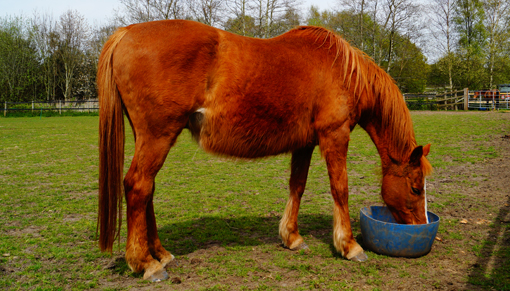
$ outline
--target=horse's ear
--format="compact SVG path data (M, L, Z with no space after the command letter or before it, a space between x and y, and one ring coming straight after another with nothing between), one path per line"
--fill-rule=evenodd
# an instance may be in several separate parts
M423 156L427 156L429 154L430 150L430 148L431 144L427 144L427 145L423 147Z
M419 166L420 164L421 158L424 154L424 148L421 146L417 146L413 151L410 156L409 163L410 164L415 166Z

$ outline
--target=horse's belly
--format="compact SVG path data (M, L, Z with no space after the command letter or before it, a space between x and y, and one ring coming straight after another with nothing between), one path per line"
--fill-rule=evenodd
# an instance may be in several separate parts
M219 154L237 157L248 158L256 158L288 152L313 144L314 140L310 124L290 116L262 116L258 115L253 112L231 112L233 113L221 112L216 113L208 110L202 110L200 120L199 130L196 136L199 143L202 148L207 151Z

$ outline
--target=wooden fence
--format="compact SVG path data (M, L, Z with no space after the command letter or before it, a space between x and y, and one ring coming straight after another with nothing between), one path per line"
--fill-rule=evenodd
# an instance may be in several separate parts
M404 94L404 98L407 104L410 109L448 110L467 110L471 109L478 110L487 110L510 109L510 98L498 98L494 96L481 96L474 91L470 91L466 87L465 89L456 91L448 92L440 94Z
M460 110L458 109L468 110L469 106L469 92L468 88L464 88L463 90L448 92L441 94L436 95L436 101L438 109L442 109L447 110L449 109L454 110Z
M26 111L37 112L50 111L58 112L62 115L62 111L67 111L92 112L99 110L99 104L98 100L91 100L69 101L55 100L57 101L51 101L41 102L37 101L27 102L4 102L4 116L7 116L8 112L13 112Z

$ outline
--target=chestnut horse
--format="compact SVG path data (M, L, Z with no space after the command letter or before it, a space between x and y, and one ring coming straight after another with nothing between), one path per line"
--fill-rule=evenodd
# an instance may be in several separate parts
M107 41L100 56L97 81L99 90L100 112L99 242L101 250L109 252L120 231L122 195L126 196L128 234L126 250L126 261L134 272L144 272L144 278L156 281L168 278L164 266L174 258L162 245L158 236L153 204L154 180L182 129L188 128L200 146L208 152L242 158L255 158L292 152L290 183L290 196L279 226L279 234L285 247L292 249L308 248L299 233L297 220L301 197L304 191L313 149L318 145L327 165L334 204L334 247L344 258L355 261L365 261L367 257L352 235L348 205L347 155L350 133L357 123L367 131L378 150L382 163L382 197L398 222L409 224L426 224L425 178L432 170L427 158L430 146L417 146L410 116L402 95L392 79L367 56L330 31L319 27L299 27L275 38L261 39L244 37L191 21L169 20L136 24L120 29ZM123 182L124 134L123 112L127 116L135 136L135 155Z

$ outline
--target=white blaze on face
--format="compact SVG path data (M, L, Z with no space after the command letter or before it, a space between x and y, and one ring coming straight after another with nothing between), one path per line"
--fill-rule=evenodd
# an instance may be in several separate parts
M426 188L426 178L425 180L424 187L424 191L425 207L425 211L426 221L428 225L429 221L427 210L427 203Z

